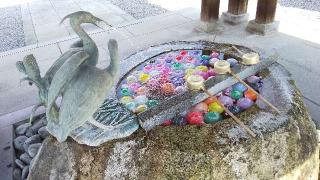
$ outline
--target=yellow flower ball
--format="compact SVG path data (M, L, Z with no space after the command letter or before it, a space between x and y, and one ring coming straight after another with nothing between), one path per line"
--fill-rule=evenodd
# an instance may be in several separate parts
M210 104L208 108L209 110L209 112L213 112L222 113L224 110L222 106L221 106L216 102L214 102Z
M143 73L139 76L139 80L143 83L145 83L150 79L150 75L148 74Z
M208 67L206 66L200 65L202 66L197 66L196 69L199 70L203 71L204 72L208 71Z
M139 105L135 110L136 113L140 113L146 111L147 110L147 106L145 105Z
M130 96L125 96L121 98L120 101L121 103L126 104L127 104L133 101L133 98Z
M191 75L196 71L193 69L186 69L185 72L186 75Z

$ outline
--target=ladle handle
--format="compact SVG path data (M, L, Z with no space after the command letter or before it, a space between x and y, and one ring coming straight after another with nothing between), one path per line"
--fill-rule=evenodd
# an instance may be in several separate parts
M250 86L245 82L237 75L231 71L228 72L235 78L249 89L255 93L260 99L268 105L275 111L279 114L280 114L280 111L267 100L256 91Z
M227 108L222 104L220 103L218 99L211 94L208 90L203 87L202 90L210 97L217 101L218 104L219 102L219 104L224 110L227 114L231 116L233 120L237 123L244 129L253 137L256 137L255 133L248 127L239 119L231 112L230 112L228 108Z
M232 48L238 52L242 57L245 53L244 53L236 47L237 46L232 45Z

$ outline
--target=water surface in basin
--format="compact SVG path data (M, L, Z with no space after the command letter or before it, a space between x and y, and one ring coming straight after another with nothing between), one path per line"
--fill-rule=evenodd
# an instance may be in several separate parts
M234 67L238 65L238 60L231 55L225 54L212 50L177 50L160 54L140 64L131 70L123 79L119 84L117 91L117 97L128 108L135 113L139 113L158 105L163 101L187 90L185 79L191 75L200 75L206 80L217 75L212 68L215 61L222 60L227 60ZM211 123L223 119L225 116L221 107L210 98L205 101L200 103L193 107L187 112L182 113L172 120L167 120L164 124L183 124L187 123L192 124ZM256 99L255 94L239 83L217 94L219 101L227 106L230 110L236 114L252 106ZM257 90L262 87L261 78L255 76L248 78L249 83Z

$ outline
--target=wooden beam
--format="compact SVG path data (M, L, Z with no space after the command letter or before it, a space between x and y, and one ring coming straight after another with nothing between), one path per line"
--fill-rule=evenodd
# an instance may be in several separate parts
M256 17L255 21L260 24L266 24L271 23L274 21L276 10L277 4L277 0L258 0L257 10L256 13Z
M229 0L228 9L228 13L236 15L239 15L247 13L248 1L249 0Z
M202 0L201 9L201 20L207 22L213 21L218 19L219 18L219 14L220 0Z

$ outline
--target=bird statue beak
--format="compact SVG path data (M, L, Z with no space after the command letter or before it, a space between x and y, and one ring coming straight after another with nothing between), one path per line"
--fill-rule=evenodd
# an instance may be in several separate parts
M107 31L107 29L108 31L110 27L113 27L111 25L104 21L98 18L97 19L97 20L94 24L100 28Z

